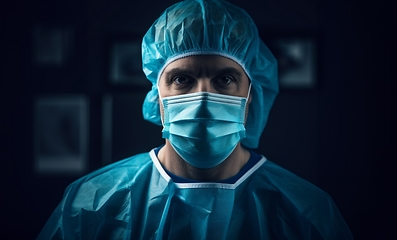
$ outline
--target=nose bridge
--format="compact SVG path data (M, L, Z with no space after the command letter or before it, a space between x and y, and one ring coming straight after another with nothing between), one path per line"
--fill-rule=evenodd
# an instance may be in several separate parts
M197 85L195 91L198 92L215 92L214 88L213 87L209 78L204 77L202 78L197 79Z

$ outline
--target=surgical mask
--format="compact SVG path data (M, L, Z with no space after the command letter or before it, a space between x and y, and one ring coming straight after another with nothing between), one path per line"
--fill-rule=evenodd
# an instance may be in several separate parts
M197 92L199 93L186 94L168 97L161 99L163 106L164 113L163 120L163 138L168 139L174 149L180 157L191 165L198 168L211 168L216 166L223 162L234 150L241 139L245 138L245 117L247 98L204 92Z

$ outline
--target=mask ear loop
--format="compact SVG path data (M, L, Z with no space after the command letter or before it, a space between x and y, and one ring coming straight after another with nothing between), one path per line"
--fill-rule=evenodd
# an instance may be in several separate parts
M245 125L248 119L247 110L247 106L249 102L251 91L252 85L251 81L250 83L247 96L246 99L244 107L244 117L243 115L244 119L244 125Z
M157 81L157 85L156 83L157 87L159 100L159 105L161 104L161 106L159 106L160 114L160 117L163 128L165 127L164 122L164 107L163 100L161 96L159 84L160 80L160 76ZM163 114L161 114L161 113L161 108L162 106Z
M246 110L247 106L247 105L249 101L250 97L250 96L252 85L251 81L250 83L247 96L246 98L245 107Z

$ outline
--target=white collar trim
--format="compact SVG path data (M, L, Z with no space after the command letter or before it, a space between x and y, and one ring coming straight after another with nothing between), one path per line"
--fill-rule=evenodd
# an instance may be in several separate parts
M190 183L173 183L175 184L177 188L214 188L231 189L235 189L250 176L260 167L264 164L267 160L263 155L262 158L242 176L234 183L233 184L227 183L206 182ZM150 156L154 164L161 175L167 182L171 181L171 178L164 169L161 164L155 153L155 149L152 149L149 153Z

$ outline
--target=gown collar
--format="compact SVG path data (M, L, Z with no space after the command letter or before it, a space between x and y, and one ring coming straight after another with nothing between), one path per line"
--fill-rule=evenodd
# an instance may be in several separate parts
M234 189L236 188L249 177L268 160L263 156L261 156L261 159L254 165L234 183L227 183L205 182L183 183L173 183L175 184L177 188L215 188L230 189ZM155 149L152 149L149 153L150 156L156 168L162 177L163 178L168 182L172 181L171 177L169 175L165 170L161 164L155 153Z

